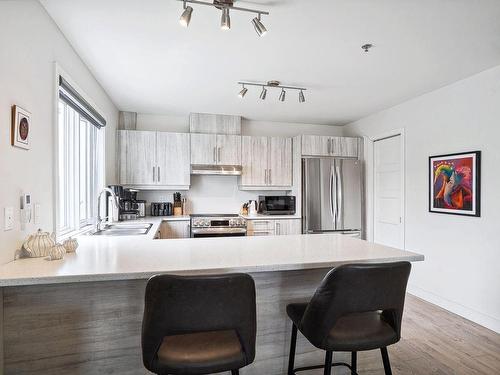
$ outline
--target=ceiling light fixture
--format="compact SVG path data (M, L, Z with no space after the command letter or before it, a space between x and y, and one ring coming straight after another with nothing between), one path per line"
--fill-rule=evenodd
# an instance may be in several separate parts
M192 11L193 13L193 8L189 6L187 6L185 0L184 2L184 6L183 8L184 10L179 20L180 24L184 27L188 27L191 19Z
M283 88L280 94L279 99L282 102L284 102L286 98L286 92Z
M265 100L267 95L267 88L266 90L265 86L263 86L262 89L260 96L260 99Z
M304 103L305 101L305 97L303 91L304 90L300 90L299 95L299 103Z
M243 87L242 89L239 93L238 96L241 98L243 98L246 94L248 91L247 87L246 89L244 84L243 83Z
M221 24L221 29L224 30L230 30L231 26L230 16L229 14L229 10L228 8L224 8L222 9Z
M283 85L278 81L272 80L274 81L262 82L257 82L241 81L237 83L244 88L240 92L238 97L243 98L248 91L245 86L258 86L263 88L260 94L260 99L265 100L267 95L267 88L277 88L281 89L279 97L279 101L284 102L286 98L286 90L295 90L299 91L299 103L305 103L305 97L304 93L307 89L303 87L291 86Z
M258 15L252 21L253 24L256 31L259 36L264 36L268 31L261 21L261 15L269 15L269 12L255 9L252 9L234 6L234 0L213 0L213 2L200 1L196 0L177 0L183 2L184 6L184 10L180 19L181 26L187 27L190 21L193 8L187 5L187 3L214 7L222 11L221 24L221 30L229 30L231 27L229 11L239 11L253 13Z
M254 25L255 30L260 37L266 35L267 31L266 27L262 24L261 19L261 14L259 13L257 17L256 17L252 20L252 24Z

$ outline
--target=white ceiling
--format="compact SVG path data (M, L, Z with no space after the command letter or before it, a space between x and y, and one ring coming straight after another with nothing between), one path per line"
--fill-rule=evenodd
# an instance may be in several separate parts
M220 12L214 8L195 5L190 26L186 29L178 25L183 3L173 0L40 0L44 6L112 99L121 110L149 113L180 115L196 112L239 114L250 119L325 124L344 124L500 64L500 0L494 0L270 0L238 1L239 6L260 8L271 12L262 20L270 32L264 37L259 39L250 22L253 16L249 13L231 12L232 30L224 32L219 29ZM243 101L236 96L239 91L238 80L265 81L279 79L283 84L307 86L306 104L299 104L296 93L289 92L285 104L278 101L279 90L269 92L265 103L259 99L260 88L251 88ZM371 52L365 54L359 46L369 41L375 45Z

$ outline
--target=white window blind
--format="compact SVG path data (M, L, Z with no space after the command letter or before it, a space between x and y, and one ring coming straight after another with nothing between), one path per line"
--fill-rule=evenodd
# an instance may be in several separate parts
M103 120L98 125L95 121L97 111L90 117L82 108L89 107L88 103L79 103L77 96L72 95L68 101L67 89L61 86L58 105L58 143L57 178L58 182L57 191L58 192L56 217L58 238L64 237L82 232L91 228L97 215L97 196L103 185L104 163L103 130L100 128L106 124L102 116L98 116Z

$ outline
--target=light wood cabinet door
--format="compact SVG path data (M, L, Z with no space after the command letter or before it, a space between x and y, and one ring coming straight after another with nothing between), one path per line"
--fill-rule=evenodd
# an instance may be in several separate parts
M216 134L196 134L194 133L190 135L191 137L191 164L204 165L213 165L217 164L217 138Z
M216 134L239 135L241 134L241 116L195 113L190 113L190 133L209 133Z
M268 155L268 137L242 136L242 173L240 185L247 186L265 186L267 183Z
M270 137L269 142L269 160L267 185L270 186L286 186L284 187L292 186L292 139L283 137Z
M121 130L119 132L120 166L120 183L124 185L155 185L157 180L156 167L156 132L148 131L133 131Z
M176 133L158 132L157 135L157 179L159 185L168 186L190 186L190 135L187 133Z
M222 165L241 165L241 136L237 135L217 135L217 164Z
M302 155L309 156L330 156L330 137L323 136L307 135L302 135Z
M275 234L278 235L288 235L301 234L302 229L301 224L301 219L283 219L281 220L275 220Z
M161 235L161 239L190 238L190 221L182 221L166 221L161 224L160 229Z
M264 236L275 235L275 228L276 230L275 220L269 220L247 220L247 236Z

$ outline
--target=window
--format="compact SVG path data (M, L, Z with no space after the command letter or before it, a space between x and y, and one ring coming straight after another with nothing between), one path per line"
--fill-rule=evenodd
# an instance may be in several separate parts
M98 123L95 111L61 76L60 80L58 106L57 153L57 234L58 238L81 232L91 228L97 215L97 197L103 186L104 162L104 153L103 144L104 132L101 128L106 124L101 116ZM89 113L91 109L95 113Z

